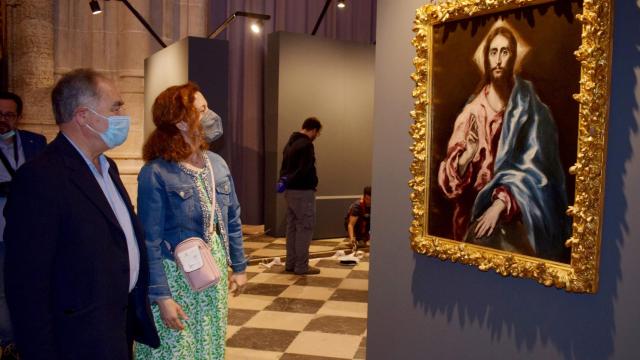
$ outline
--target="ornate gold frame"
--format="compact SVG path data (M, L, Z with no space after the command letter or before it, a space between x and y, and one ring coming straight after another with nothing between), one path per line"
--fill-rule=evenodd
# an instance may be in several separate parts
M571 248L571 265L525 256L433 236L426 233L427 200L429 177L426 165L429 155L429 132L431 114L432 84L431 52L433 26L444 22L550 2L554 0L451 0L439 4L426 5L418 9L413 29L416 34L412 42L416 49L414 63L416 70L412 77L416 84L413 95L416 100L411 116L415 120L409 132L413 139L411 171L413 178L410 182L413 219L410 228L412 248L417 252L445 260L476 266L483 271L493 269L503 276L526 277L548 286L555 286L573 292L595 293L598 287L601 226L604 197L604 191L608 106L610 79L612 16L612 0L583 0L583 13L576 17L582 24L581 44L575 55L581 64L580 93L573 96L579 103L578 147L577 162L569 170L576 180L575 203L566 210L573 218L572 236L564 244Z

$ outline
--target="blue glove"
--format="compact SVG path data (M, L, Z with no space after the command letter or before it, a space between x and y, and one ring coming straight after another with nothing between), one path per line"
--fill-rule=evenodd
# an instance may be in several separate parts
M288 177L284 176L280 178L276 186L276 192L279 193L283 193L286 189L286 184L287 178Z

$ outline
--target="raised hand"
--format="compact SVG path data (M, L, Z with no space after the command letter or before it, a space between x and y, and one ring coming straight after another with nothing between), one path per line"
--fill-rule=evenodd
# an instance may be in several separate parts
M471 114L471 122L469 131L466 138L466 152L470 153L470 157L472 160L478 150L479 146L479 135L478 124L477 119L475 115Z
M479 148L479 135L477 118L474 114L470 114L470 124L469 129L466 135L465 140L466 145L465 150L460 156L458 162L458 174L461 175L465 173L468 165L475 156Z

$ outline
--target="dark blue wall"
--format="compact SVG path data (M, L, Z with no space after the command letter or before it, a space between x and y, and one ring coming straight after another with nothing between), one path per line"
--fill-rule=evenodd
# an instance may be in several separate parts
M606 194L600 270L600 289L596 295L574 294L540 285L530 280L504 278L494 273L480 272L475 268L414 254L409 245L408 227L411 219L408 182L411 157L408 131L411 121L408 115L414 104L410 95L414 85L408 76L413 72L412 59L415 53L410 44L412 38L411 25L417 8L424 4L422 0L391 1L380 0L378 4L373 183L374 194L373 211L376 220L372 229L374 241L371 258L367 359L639 359L638 344L640 340L640 172L640 136L637 131L640 119L640 9L633 0L615 0L614 51L606 185Z

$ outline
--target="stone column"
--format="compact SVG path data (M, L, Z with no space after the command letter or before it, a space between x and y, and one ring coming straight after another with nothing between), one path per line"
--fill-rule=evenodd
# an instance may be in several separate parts
M11 2L16 5L8 8L10 52L10 88L22 97L25 105L21 127L45 134L50 141L57 132L51 109L50 96L51 89L54 84L54 48L53 13L54 5L52 0L20 0Z
M137 192L137 175L142 164L142 147L144 143L144 59L162 48L123 4L111 4L110 10L118 10L118 23L117 74L116 81L125 102L126 109L132 120L131 128L128 139L122 146L108 153L116 159L124 182L131 196L135 199ZM186 36L203 36L206 31L207 4L205 0L165 0L161 2L156 0L129 0L139 13L146 19L167 45ZM114 5L118 5L118 9L114 9Z
M109 9L118 11L118 25L117 29L118 37L116 82L125 103L126 112L131 116L131 126L127 141L121 146L109 152L109 156L115 158L118 164L123 181L134 202L137 195L137 175L142 165L142 148L144 140L143 130L144 116L144 59L159 46L154 39L130 11L122 3L116 3L117 9L113 8ZM149 19L150 0L130 0L131 4L145 19ZM156 32L160 31L152 24Z

